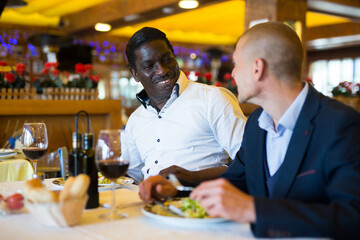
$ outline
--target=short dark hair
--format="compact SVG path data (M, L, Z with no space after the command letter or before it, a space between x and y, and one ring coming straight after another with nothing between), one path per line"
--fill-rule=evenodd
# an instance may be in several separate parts
M165 33L155 28L149 27L144 27L133 34L133 35L129 40L126 46L126 55L129 63L129 67L135 69L136 69L135 63L136 59L135 52L139 47L146 43L156 40L164 40L168 46L170 50L174 53L173 47L167 38Z

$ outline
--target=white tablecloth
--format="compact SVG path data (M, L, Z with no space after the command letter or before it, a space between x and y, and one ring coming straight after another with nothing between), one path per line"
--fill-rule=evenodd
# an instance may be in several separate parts
M138 188L134 185L116 190L117 198L117 204L124 207L119 210L130 215L128 218L114 221L106 221L98 218L99 214L110 209L99 208L92 210L86 210L79 225L73 227L61 228L47 227L36 221L30 213L23 213L0 217L0 240L18 240L16 239L37 240L47 239L56 240L80 240L84 239L105 240L117 239L136 240L141 240L145 239L152 240L175 240L179 239L186 240L190 240L194 239L199 240L248 239L254 239L248 225L231 222L218 223L201 226L178 226L172 225L144 216L141 212L142 203L138 196ZM24 182L14 182L12 183L0 183L0 194L7 196L17 191L21 191ZM111 191L100 192L100 204L111 202ZM46 179L46 185L51 188L51 179Z

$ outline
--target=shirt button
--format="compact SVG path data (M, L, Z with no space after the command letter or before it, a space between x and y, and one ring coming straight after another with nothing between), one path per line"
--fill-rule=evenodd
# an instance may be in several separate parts
M160 139L157 139L157 142L160 142Z
M155 164L158 164L158 160L155 160Z
M163 117L159 116L157 117L160 119Z
M149 170L151 169L147 169L147 174L149 174Z

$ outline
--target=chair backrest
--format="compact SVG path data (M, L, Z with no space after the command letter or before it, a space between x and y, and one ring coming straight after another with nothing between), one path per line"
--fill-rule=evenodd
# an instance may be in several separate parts
M66 147L60 147L57 152L59 157L60 165L61 177L63 178L67 178L65 177L69 176L69 159L68 152Z

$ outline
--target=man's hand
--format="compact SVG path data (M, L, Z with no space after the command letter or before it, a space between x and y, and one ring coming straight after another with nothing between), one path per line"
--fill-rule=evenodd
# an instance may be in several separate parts
M143 181L139 184L139 195L142 200L147 203L152 202L154 198L155 199L160 199L164 198L173 197L177 194L177 191L175 187L167 180L159 175L155 176L151 176L147 179Z
M253 197L244 193L231 184L225 179L216 179L218 180L208 181L203 183L196 188L194 190L191 194L190 197L199 201L202 206L206 209L211 217L220 217L239 222L244 223L255 223L256 221L255 205Z
M160 175L165 178L166 178L170 175L168 174L173 174L178 178L182 179L186 181L193 181L198 182L197 179L194 178L196 174L193 172L185 169L176 165L173 165L160 171L159 175Z

